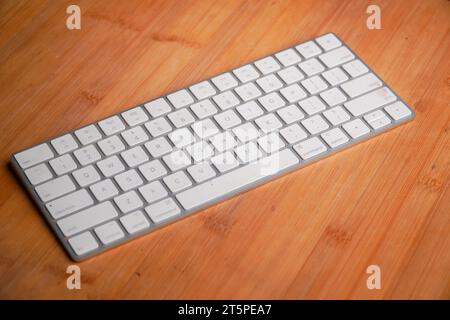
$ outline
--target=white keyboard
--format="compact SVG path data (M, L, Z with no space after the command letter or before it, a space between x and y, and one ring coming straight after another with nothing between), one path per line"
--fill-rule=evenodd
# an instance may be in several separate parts
M38 207L72 259L81 260L172 222L231 196L314 161L412 119L415 113L366 65L335 34L329 33L219 75L39 144L14 154L10 161Z

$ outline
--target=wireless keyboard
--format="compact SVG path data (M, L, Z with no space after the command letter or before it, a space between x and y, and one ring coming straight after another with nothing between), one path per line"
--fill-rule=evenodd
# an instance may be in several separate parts
M231 196L310 163L414 118L414 111L409 107L332 32L321 36L198 83L101 120L14 154L11 159L12 165L41 212L72 259L82 260L180 219Z

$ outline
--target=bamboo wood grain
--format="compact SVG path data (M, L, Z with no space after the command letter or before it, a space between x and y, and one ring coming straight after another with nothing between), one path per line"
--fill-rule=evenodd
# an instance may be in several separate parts
M366 29L366 9L371 1L158 1L75 1L81 8L81 30L68 30L65 25L67 1L9 1L0 2L0 279L0 298L254 298L287 299L312 298L389 299L450 298L450 138L450 2L442 0L376 1L382 10L382 30ZM66 290L66 270L71 263L8 167L9 156L15 151L157 96L193 83L327 31L334 31L416 110L417 116L413 122L213 207L187 219L82 263L82 290ZM372 264L380 265L382 273L382 290L368 290L366 268Z

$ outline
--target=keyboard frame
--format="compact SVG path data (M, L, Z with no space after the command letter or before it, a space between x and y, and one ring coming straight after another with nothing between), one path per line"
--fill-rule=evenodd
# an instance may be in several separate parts
M334 32L326 32L305 40L267 55L259 57L255 59L229 69L205 79L200 80L173 91L167 93L161 96L154 97L142 103L124 109L114 114L108 115L102 118L75 128L20 150L11 155L10 159L10 163L15 173L31 198L69 256L74 261L82 261L119 246L147 234L190 216L216 204L264 184L269 181L276 179L306 166L314 163L319 160L324 159L341 151L349 148L361 142L370 140L372 138L413 120L417 114L412 107L408 104L369 66ZM149 228L130 234L124 231L125 237L108 245L103 245L93 230L95 226L89 229L99 245L99 248L79 256L73 250L65 237L57 225L56 220L52 217L35 191L33 185L29 182L27 177L15 158L15 155L20 152L26 150L46 142L55 154L55 158L57 154L50 141L63 135L69 133L75 137L74 131L90 125L95 125L105 138L106 136L97 123L112 116L118 115L125 125L125 130L131 128L120 114L136 107L143 107L145 103L150 102L159 98L164 98L172 108L172 112L176 110L168 100L167 96L172 93L186 88L190 94L194 99L194 103L198 102L194 95L190 92L189 87L195 84L206 80L210 82L213 77L226 73L245 65L252 64L258 60L271 56L277 61L279 61L274 55L292 47L297 53L296 46L315 39L326 34L332 34L338 39L354 54L355 58L360 60L368 69L368 71L377 76L384 86L391 90L394 95L410 109L412 115L396 121L387 114L391 121L391 123L375 131L369 125L370 133L362 136L355 139L351 138L347 143L332 149L324 142L327 147L327 151L306 160L301 159L297 153L293 148L298 142L287 147L292 150L299 160L299 164L280 171L274 175L269 175L258 181L250 184L226 195L198 206L189 210L185 210L171 191L167 187L168 197L172 198L180 208L181 212L177 216L167 219L156 226L152 221ZM109 199L119 212L119 216L115 220L117 221L123 214L112 199ZM135 210L141 210L149 221L150 220L144 209L148 204L144 203L142 207ZM349 112L350 119L344 123L348 122L357 118L362 118L365 114L355 117ZM318 136L321 141L324 141L320 136L321 132L313 135L308 135L307 139ZM106 179L101 171L97 170L102 180ZM101 203L93 197L94 205ZM234 170L247 164L240 163ZM238 86L244 84L234 76L238 82ZM288 86L283 83L283 87L275 91L276 92ZM256 83L256 79L245 83ZM264 115L269 113L263 107ZM372 112L385 107L383 106L371 111ZM74 179L69 172L69 176L74 182ZM280 63L282 69L287 68ZM314 96L308 93L307 97ZM302 61L308 60L302 57ZM328 89L335 87L330 85ZM341 127L342 125L329 127ZM258 100L256 98L249 101ZM237 94L238 99L242 100ZM102 157L103 160L108 157ZM215 177L223 175L224 174L220 174ZM237 108L233 107L228 110Z

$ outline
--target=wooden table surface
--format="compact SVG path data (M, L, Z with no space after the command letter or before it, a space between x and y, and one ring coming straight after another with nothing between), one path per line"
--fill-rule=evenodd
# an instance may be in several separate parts
M9 1L0 2L0 160L0 298L269 298L280 299L317 298L385 299L398 298L450 298L450 190L449 185L450 161L449 119L450 115L450 2L442 0L375 1L382 9L382 30L368 30L366 8L373 1L134 1ZM81 268L81 290L66 290L66 267L72 264L9 168L8 159L13 152L173 90L178 89L327 31L334 31L417 111L415 121L208 209L194 216L79 264ZM66 6L77 3L81 9L81 30L67 30L66 25ZM369 290L366 286L368 265L378 265L381 269L381 290Z

